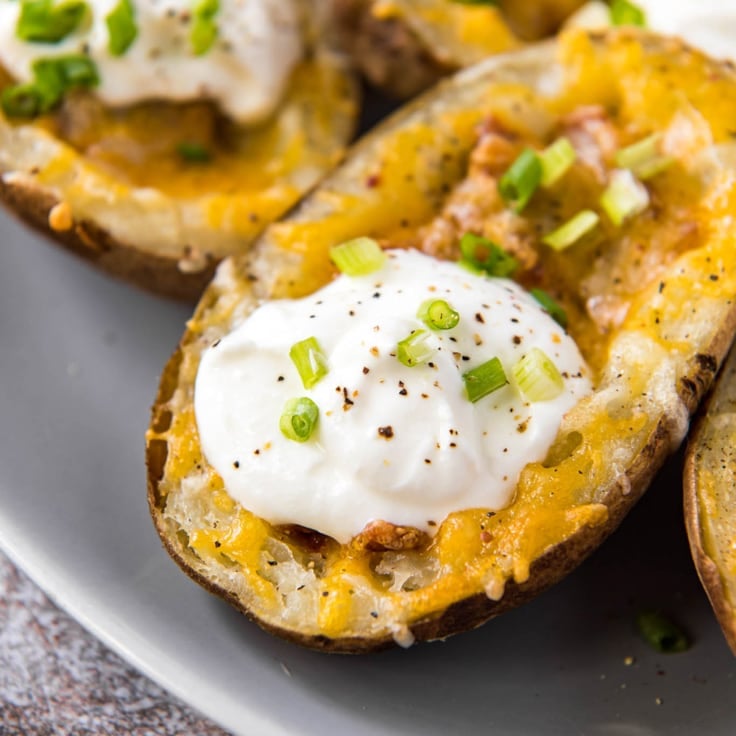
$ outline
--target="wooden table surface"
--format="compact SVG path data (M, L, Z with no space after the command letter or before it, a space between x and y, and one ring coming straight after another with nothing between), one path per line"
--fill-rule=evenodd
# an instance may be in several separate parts
M52 603L44 593L4 555L0 552L0 735L5 736L75 736L104 734L110 736L227 736L226 732L188 707L131 667Z

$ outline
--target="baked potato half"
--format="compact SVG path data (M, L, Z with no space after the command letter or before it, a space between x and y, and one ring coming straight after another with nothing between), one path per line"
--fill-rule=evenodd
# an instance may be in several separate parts
M736 465L733 458L736 447L736 415L733 408L736 403L736 351L732 350L720 373L714 389L688 441L684 474L685 512L688 536L692 554L699 575L731 650L736 654Z
M731 222L736 208L730 124L736 114L736 75L730 66L716 63L675 40L633 31L594 33L574 30L548 43L489 59L449 79L383 123L354 147L346 161L286 218L268 228L251 255L225 260L204 294L175 353L164 370L147 437L148 497L154 523L168 552L190 577L224 598L269 631L309 647L336 652L361 652L445 637L472 628L533 597L569 573L617 527L687 431L689 419L724 358L735 327L736 252ZM464 233L492 239L518 262L514 278L527 288L544 289L566 312L568 329L590 368L595 390L562 417L556 437L542 462L528 462L519 476L512 502L501 510L467 509L448 514L431 537L408 544L366 544L359 537L343 544L306 528L273 525L237 504L202 452L193 406L195 378L204 352L246 319L263 301L309 295L335 278L329 248L359 236L375 238L383 247L419 249L440 259L455 259ZM540 151L562 137L571 143L577 155L556 183L536 191L521 212L500 196L501 180L527 148ZM616 214L601 205L624 153L645 180L625 190L647 199ZM548 236L574 221L582 209L595 213L595 224L559 241Z
M359 90L346 58L328 44L331 32L309 0L297 3L302 9L303 54L275 111L265 119L237 123L213 101L172 101L156 99L115 107L102 103L94 91L77 89L64 96L59 105L35 117L0 114L0 198L16 214L58 242L108 272L166 296L195 299L212 276L215 264L227 255L246 249L268 223L285 212L339 159L354 131L358 110ZM17 81L0 66L0 93L5 94ZM192 21L182 13L181 25Z
M556 32L567 17L583 4L583 0L503 0L497 4L489 3L466 4L443 0L331 0L344 45L351 52L357 67L372 84L396 98L406 99L426 88L443 76L479 61L488 55L508 51L527 41L539 40Z

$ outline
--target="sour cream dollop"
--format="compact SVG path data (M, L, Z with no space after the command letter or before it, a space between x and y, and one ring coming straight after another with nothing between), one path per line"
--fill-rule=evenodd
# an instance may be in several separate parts
M275 524L292 523L312 528L346 543L374 519L416 527L431 534L450 512L471 508L499 509L510 502L520 472L526 463L543 459L566 411L591 390L587 367L575 343L527 292L510 280L488 278L413 251L391 251L382 270L364 277L341 276L308 298L265 302L232 332L204 352L195 385L195 414L204 457L224 479L228 493L246 508ZM529 403L511 383L474 403L467 399L462 374L497 355L509 375L510 367L535 346L551 357L564 379L563 393L551 400ZM435 352L429 362L408 368L397 359L397 344L416 329L428 329L416 314L423 301L442 298L461 316L454 329L429 332L428 343ZM281 434L278 421L288 399L309 396L320 409L319 422L313 436L303 443L290 440ZM315 336L327 359L328 374L311 389L305 389L288 352L293 343Z
M219 8L213 18L217 33L210 49L200 55L195 55L190 38L194 3L190 0L132 0L137 37L120 57L110 54L106 18L119 4L121 0L87 0L89 19L58 43L27 42L18 37L16 28L22 4L14 0L0 0L0 63L19 83L33 80L32 65L38 58L52 58L75 53L86 53L97 67L101 83L95 89L97 95L109 106L122 106L153 99L184 101L203 98L215 101L228 116L241 123L255 122L269 115L279 103L291 73L303 54L303 40L296 0L219 0Z

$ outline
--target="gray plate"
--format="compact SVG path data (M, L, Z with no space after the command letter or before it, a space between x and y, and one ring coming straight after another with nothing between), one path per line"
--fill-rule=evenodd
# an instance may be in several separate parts
M732 736L736 722L736 665L716 625L693 570L681 521L680 460L674 457L622 528L570 578L535 601L477 630L444 642L358 658L320 655L273 639L184 577L162 549L147 515L143 461L144 433L161 368L179 336L190 309L142 294L100 275L1 216L0 225L0 541L9 554L60 604L106 643L169 690L234 733L255 736L330 734L503 734L507 736L697 734ZM682 623L694 640L689 652L668 656L653 652L637 635L633 621L639 609L660 608Z

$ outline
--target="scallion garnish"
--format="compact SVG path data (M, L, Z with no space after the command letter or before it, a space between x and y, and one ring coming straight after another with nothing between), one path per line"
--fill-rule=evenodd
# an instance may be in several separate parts
M56 43L62 40L79 26L86 14L88 9L87 3L80 0L66 0L57 4L52 0L22 0L20 12L16 26L16 35L22 40L31 42L50 43Z
M319 409L315 402L308 397L290 398L285 405L279 421L279 427L283 435L288 439L299 442L305 442L311 437L317 426L319 418Z
M470 233L462 235L460 242L461 258L460 264L477 271L485 271L489 276L508 277L518 268L518 261L497 244L487 238Z
M465 387L467 398L474 403L491 393L500 389L509 382L500 360L497 356L464 373L462 377Z
M440 299L429 299L421 304L416 316L423 321L431 330L448 330L453 328L459 323L460 315L451 306L447 301Z
M203 55L210 50L217 38L218 31L215 17L219 11L219 0L198 0L195 5L192 12L192 23L190 33L190 44L195 55Z
M370 274L380 269L385 263L387 256L376 241L367 237L360 237L335 246L330 249L330 257L341 273L350 276L361 276Z
M582 210L558 228L544 237L543 242L554 249L560 251L572 245L595 228L598 224L600 219L597 213L591 210Z
M568 322L566 313L562 307L544 290L537 288L531 288L530 293L534 298L551 317L564 329L566 329Z
M681 652L687 650L690 645L687 635L672 621L659 612L652 611L638 613L636 620L637 627L645 640L655 649L660 652L667 653Z
M575 149L567 138L561 137L551 144L539 154L542 169L542 173L540 183L542 187L550 187L555 183L566 173L576 160L577 155Z
M305 388L310 389L328 373L327 360L316 338L312 336L296 343L290 349L289 354L299 374Z
M425 363L434 355L434 350L426 343L429 333L424 330L418 329L411 332L408 336L397 343L397 359L404 365L408 367L414 367L420 364Z
M178 155L185 161L191 163L208 163L211 159L211 153L204 145L194 142L185 142L178 143L176 148Z
M612 0L610 7L610 17L612 24L616 26L627 25L643 27L646 26L646 15L643 10L629 0Z
M523 210L540 184L542 176L542 164L537 153L530 149L525 149L515 160L499 181L499 191L504 200L518 213Z
M108 47L111 55L120 56L125 53L136 38L138 31L135 19L135 9L131 0L120 0L117 4L105 18L109 36Z
M560 395L564 388L564 382L556 366L543 350L534 346L513 366L511 372L515 383L521 394L530 401L534 402L551 400Z
M4 113L9 117L22 117L31 118L40 114L44 108L44 98L37 86L31 83L12 86L3 89L0 99L0 105Z
M649 204L650 199L646 187L638 181L629 169L617 169L611 173L609 185L600 197L600 204L615 226L620 226L627 219L645 210Z
M630 170L635 176L641 180L649 179L667 168L673 163L673 159L661 153L659 145L662 137L660 133L655 133L618 151L615 158L616 164L621 168Z

